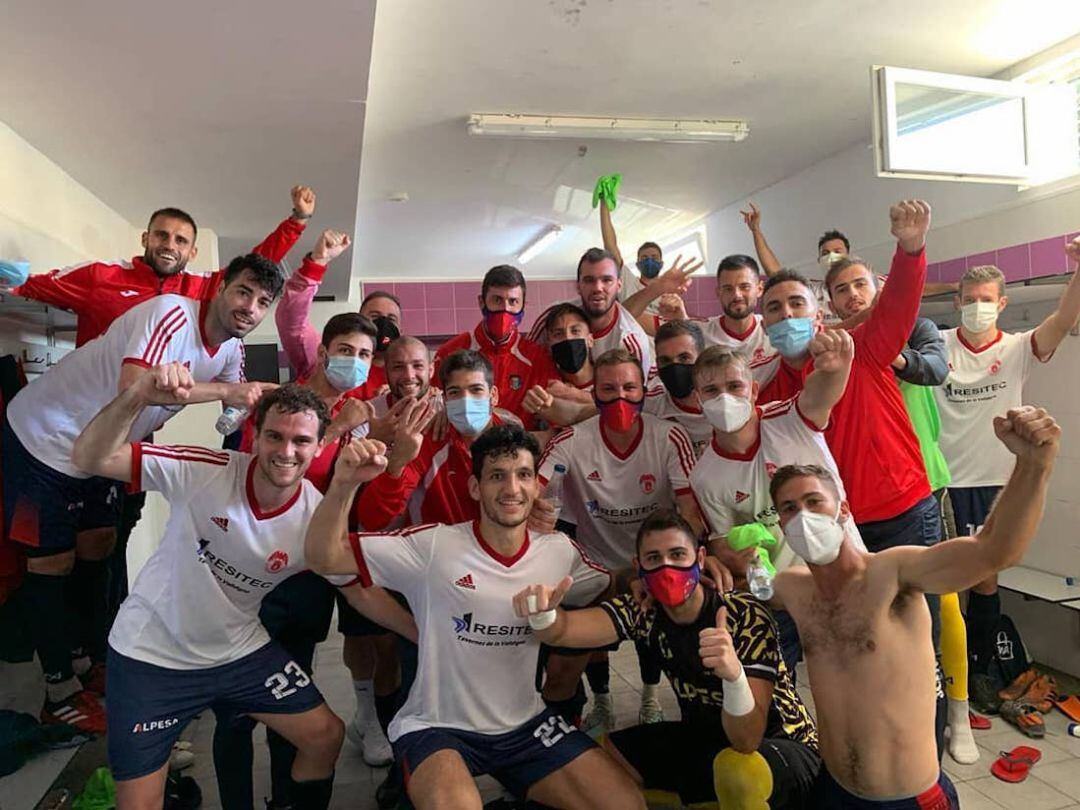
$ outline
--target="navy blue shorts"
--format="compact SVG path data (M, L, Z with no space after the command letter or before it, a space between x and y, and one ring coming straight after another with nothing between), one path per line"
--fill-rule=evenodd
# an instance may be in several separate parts
M113 698L109 700L107 715L107 738L109 763L116 780L131 780L154 772L168 761L173 745L188 722L205 709L212 708L224 717L256 713L299 714L321 705L324 701L309 675L274 641L241 659L208 669L180 670L166 668L129 658L109 647L106 674L106 690Z
M539 715L513 731L496 735L489 735L450 728L429 728L405 734L393 743L394 759L401 764L407 785L412 773L431 755L447 749L458 751L472 776L490 774L519 799L524 799L531 786L597 746L590 737L565 721L554 711L547 709Z
M82 479L66 475L42 463L26 450L4 418L2 438L2 461L4 512L9 539L24 545L29 556L44 556L61 553L75 548L77 534L82 531L116 526L119 516L122 497L121 484L113 480L97 477Z
M959 810L960 805L956 789L944 772L940 772L938 781L927 790L916 796L893 799L877 800L856 796L839 785L823 766L815 789L814 800L810 806L830 810Z
M974 535L985 522L989 514L994 501L1000 492L1002 488L998 486L949 488L948 492L953 511L957 536L965 536Z

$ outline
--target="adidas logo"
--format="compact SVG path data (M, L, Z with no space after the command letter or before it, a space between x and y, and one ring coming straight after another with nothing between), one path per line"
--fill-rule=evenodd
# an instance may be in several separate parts
M471 573L456 580L454 584L458 587L471 590L476 590Z
M735 503L741 503L749 498L749 494L741 491L736 491L735 496Z
M598 471L594 469L587 477L587 480L592 481L602 481L601 477Z
M227 518L214 516L215 517L211 517L211 521L220 528L223 532L227 532L228 528L229 522Z

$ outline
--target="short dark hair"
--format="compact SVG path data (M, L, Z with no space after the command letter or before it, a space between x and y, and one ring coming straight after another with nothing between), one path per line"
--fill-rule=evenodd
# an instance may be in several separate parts
M294 382L285 384L262 395L256 404L254 415L256 434L261 431L267 414L272 407L285 414L295 414L310 410L314 412L319 422L318 439L322 439L331 421L329 410L322 398L309 387Z
M594 374L594 381L600 368L608 366L616 366L624 364L631 364L635 366L641 375L642 384L644 385L645 381L645 376L640 361L625 348L620 346L604 352L598 357L593 360Z
M333 340L339 336L357 333L367 335L375 345L378 334L377 328L369 318L356 312L346 312L335 315L328 320L322 332L321 345L328 349Z
M659 345L662 341L683 335L690 335L699 354L705 350L705 340L701 328L694 322L687 320L672 320L664 323L657 329L654 340L654 345Z
M569 302L554 305L549 311L544 322L544 333L550 330L558 319L566 315L573 315L582 321L588 326L590 322L587 313L579 306Z
M795 281L803 286L813 295L813 291L807 278L800 273L790 268L783 268L767 278L764 284L762 295L763 302L769 291L774 287L782 283Z
M272 299L276 299L280 294L284 285L284 279L276 264L258 254L252 253L234 258L226 268L221 287L225 288L242 275L245 270L250 271L255 283L270 294Z
M724 257L720 262L717 269L717 278L724 271L744 269L743 268L752 270L756 275L760 275L760 269L758 263L753 257L742 254L733 254Z
M445 391L449 379L452 374L459 371L482 372L489 388L494 385L494 376L492 366L488 359L478 352L470 349L462 349L452 353L439 365L439 377L441 386Z
M478 480L481 476L484 462L489 459L494 459L505 456L515 456L522 450L527 451L532 455L534 472L537 469L541 453L539 444L536 438L522 427L515 424L501 424L488 427L476 437L470 448L473 474Z
M192 216L183 210L175 207L166 207L157 210L152 213L148 221L147 230L149 230L154 220L160 216L181 220L190 225L193 230L195 239L197 237L198 229L195 221Z
M360 309L361 309L372 300L380 298L384 298L390 300L401 310L401 302L397 296L389 292L381 290L374 290L366 295L361 302Z
M828 485L835 497L839 498L839 489L835 478L829 470L819 465L814 464L798 465L793 464L783 466L776 470L770 482L769 489L770 497L775 506L777 492L782 486L795 478L808 477L813 477Z
M818 250L820 251L822 246L827 242L839 239L843 242L846 251L850 251L850 243L848 239L843 233L835 229L824 231L818 242Z
M853 266L862 266L866 268L870 276L872 284L875 284L874 273L870 264L859 257L847 255L831 263L825 277L824 282L828 294L831 300L832 294L831 286L839 273Z
M523 302L526 294L526 281L520 270L510 265L498 265L488 270L482 281L481 298L486 299L487 292L491 287L506 288L521 287Z
M663 531L670 529L678 529L684 533L692 546L696 548L698 544L698 539L691 525L674 509L663 508L650 514L640 525L637 532L635 542L635 552L640 553L641 544L645 536L652 532Z
M604 248L592 247L585 251L579 260L577 267L576 278L580 280L582 266L587 263L590 264L595 264L608 259L612 261L616 266L616 272L618 273L620 269L614 254Z
M662 256L663 255L662 250L658 244L652 241L646 241L641 244L636 252L639 254L645 249L652 248L656 250Z

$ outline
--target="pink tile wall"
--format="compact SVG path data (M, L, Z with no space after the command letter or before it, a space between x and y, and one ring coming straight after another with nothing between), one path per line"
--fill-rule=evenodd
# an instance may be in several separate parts
M481 285L478 281L365 283L365 293L377 289L393 293L401 300L404 328L408 333L427 338L450 336L473 329L480 319L478 296ZM1070 270L1064 251L1065 245L1080 234L1074 233L931 263L928 268L928 281L957 282L967 268L992 263L999 267L1010 282L1062 274ZM526 312L522 325L523 332L531 328L537 316L552 304L576 297L576 288L574 280L537 280L529 283ZM710 317L720 314L721 310L715 294L715 279L709 275L699 275L684 298L690 315Z

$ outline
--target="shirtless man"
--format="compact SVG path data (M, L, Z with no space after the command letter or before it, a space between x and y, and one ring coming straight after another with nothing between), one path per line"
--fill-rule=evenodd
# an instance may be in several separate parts
M851 518L847 503L838 498L835 480L825 469L813 465L780 467L769 488L788 544L809 564L782 571L775 580L776 597L793 616L802 639L818 717L822 755L825 763L815 807L844 808L905 807L939 810L959 807L955 790L940 768L934 744L935 671L929 612L922 593L954 593L1020 561L1039 525L1061 431L1056 421L1041 408L1023 406L994 419L995 435L1016 458L1014 470L986 522L975 535L931 547L899 546L876 553L858 552L840 527ZM888 701L878 699L883 689L888 689Z

